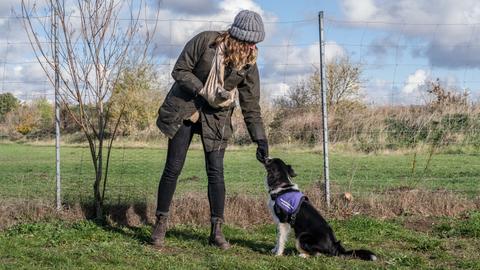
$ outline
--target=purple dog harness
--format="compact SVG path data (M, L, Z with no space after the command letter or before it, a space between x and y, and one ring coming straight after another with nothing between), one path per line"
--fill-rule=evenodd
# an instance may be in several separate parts
M303 193L297 190L294 190L276 195L274 199L275 203L274 207L281 211L287 218L287 220L292 226L295 222L296 216L299 210L302 203L306 198Z
M275 200L275 204L279 206L286 214L290 215L296 212L300 205L304 196L302 192L298 191L292 191L290 192L284 193L278 196Z

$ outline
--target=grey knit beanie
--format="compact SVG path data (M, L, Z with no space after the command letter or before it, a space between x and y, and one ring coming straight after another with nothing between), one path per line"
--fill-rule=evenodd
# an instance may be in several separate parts
M242 10L237 14L231 27L229 30L230 35L236 39L244 41L253 43L257 43L263 41L265 37L264 27L263 22L261 16L257 13L253 11L247 10Z

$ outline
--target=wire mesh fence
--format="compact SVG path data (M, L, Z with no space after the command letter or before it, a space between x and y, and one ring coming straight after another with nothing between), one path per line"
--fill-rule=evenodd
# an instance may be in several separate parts
M431 191L445 190L470 198L476 198L480 189L480 165L478 161L480 143L479 82L476 76L477 69L468 64L454 63L455 69L446 68L444 64L411 56L415 54L428 53L436 48L444 50L451 48L470 50L477 46L477 24L412 24L401 22L374 22L342 21L327 16L325 22L327 74L327 88L329 92L329 134L331 139L330 172L333 197L347 192L366 199L373 194L383 194L393 190L397 191L424 189ZM11 200L55 200L55 160L53 110L54 90L34 56L30 42L23 33L22 17L13 13L0 19L0 27L5 34L0 38L1 93L0 138L0 197ZM259 44L258 63L261 75L263 116L271 145L271 156L281 157L293 166L298 175L295 180L305 189L317 187L322 180L321 131L321 109L318 97L318 80L319 52L317 16L296 21L265 21L266 27L276 34ZM151 53L154 77L153 90L159 97L148 107L150 118L146 117L147 123L125 131L114 143L107 185L106 197L108 202L145 200L153 203L166 155L166 138L156 129L154 119L157 109L173 81L170 74L176 59L188 39L200 30L225 30L231 22L159 18L144 23L158 23L158 28ZM73 124L66 111L62 111L62 148L61 152L62 198L64 202L88 201L92 199L94 174L91 155L81 132ZM264 169L255 159L255 147L251 144L238 108L233 117L235 131L225 161L225 179L228 193L264 196ZM178 181L177 195L189 192L206 192L207 185L203 155L199 138L195 137L184 170ZM468 37L463 44L443 44L439 37L446 31L464 33ZM413 31L431 37L432 43L409 38ZM456 78L445 83L444 78ZM398 34L390 34L394 28ZM346 70L354 73L340 73Z

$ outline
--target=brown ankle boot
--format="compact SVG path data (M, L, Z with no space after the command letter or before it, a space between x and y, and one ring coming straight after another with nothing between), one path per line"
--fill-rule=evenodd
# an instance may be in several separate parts
M209 239L209 243L210 245L214 245L222 249L222 250L226 250L230 248L230 245L226 240L222 232L221 225L222 227L223 219L219 218L212 218L211 225L211 231Z
M158 216L155 224L153 230L151 237L151 243L154 247L159 248L163 248L164 246L164 241L167 228L167 221L168 217L166 216Z

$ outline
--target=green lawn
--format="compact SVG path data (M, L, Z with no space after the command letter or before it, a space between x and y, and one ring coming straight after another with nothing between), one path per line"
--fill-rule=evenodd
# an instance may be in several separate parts
M417 154L416 169L412 174L413 154L395 154L369 155L354 153L345 153L332 151L330 165L333 190L339 192L348 191L362 194L381 191L388 188L410 185L432 188L444 188L476 196L480 190L480 154L435 154L426 171L427 154ZM0 198L27 198L54 199L55 182L54 178L55 166L54 148L50 146L37 146L17 144L0 144ZM159 178L163 168L166 153L164 149L150 148L117 148L113 150L107 196L111 199L132 200L145 199L154 200ZM255 158L255 147L227 151L225 162L225 177L228 193L264 194L263 180L265 171ZM63 147L61 151L63 195L66 201L90 197L93 175L88 149L79 147ZM304 188L322 178L322 158L320 153L306 149L296 150L292 147L289 151L283 148L272 146L271 155L282 158L292 165L299 176L294 180ZM177 192L206 190L207 184L202 150L191 149L189 153L184 169L179 181Z
M207 245L208 228L203 226L182 225L172 228L167 235L168 249L160 253L146 244L150 234L150 227L107 226L88 221L70 222L53 220L36 223L24 223L0 232L0 269L49 269L53 268L70 269L74 268L93 269L458 269L480 269L480 213L470 213L467 217L456 219L429 217L409 225L406 217L383 221L361 216L355 216L346 220L330 221L339 238L347 248L370 248L379 255L379 262L368 262L339 258L320 257L304 259L298 257L291 240L285 257L277 258L268 254L275 241L275 230L273 225L252 226L248 229L226 226L226 235L234 246L231 250L223 252ZM467 154L458 152L435 154L426 170L427 154L417 154L416 169L412 174L413 154L398 153L371 155L333 151L331 155L331 169L332 189L337 192L348 191L365 195L401 186L418 186L430 189L445 188L477 197L480 189L480 171L479 154ZM50 146L37 146L17 144L0 144L0 198L7 200L24 199L53 200L55 187L54 174L54 148ZM164 165L165 150L154 148L116 148L113 152L108 194L108 202L131 200L135 201L154 200L159 177ZM225 175L228 195L235 193L257 195L264 195L264 170L256 160L254 146L226 152ZM87 148L62 147L62 173L63 195L65 201L78 201L91 197L92 171ZM310 149L288 149L272 146L272 156L281 157L293 166L298 175L296 182L305 189L322 178L321 154ZM177 196L185 192L206 190L207 185L202 150L191 149L178 185Z
M0 269L50 269L54 268L69 269L77 268L90 269L480 269L480 214L473 213L469 219L457 220L438 220L438 224L426 231L421 232L408 229L399 221L380 221L358 216L348 220L331 222L338 237L347 248L368 248L377 253L379 260L375 262L365 262L357 260L322 256L305 259L298 257L293 245L293 238L289 242L286 256L280 258L272 256L269 251L274 245L275 234L273 225L259 226L249 230L230 227L226 227L226 235L234 247L226 252L207 245L208 228L181 225L169 230L167 234L167 249L163 251L154 250L147 243L150 233L150 227L135 228L103 226L87 221L70 224L61 222L22 224L0 233Z

